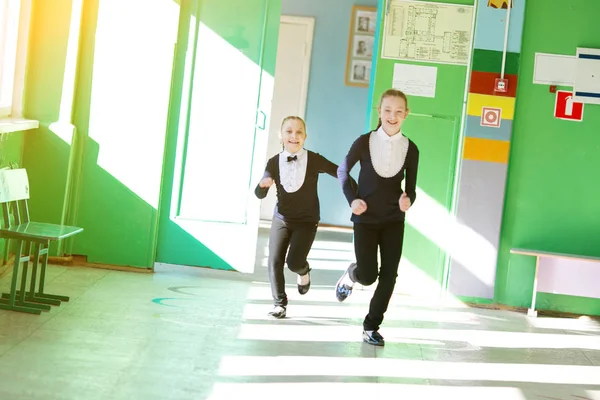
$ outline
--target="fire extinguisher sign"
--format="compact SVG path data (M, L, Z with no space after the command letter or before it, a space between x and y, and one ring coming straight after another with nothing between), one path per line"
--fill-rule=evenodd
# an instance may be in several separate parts
M557 118L565 120L576 121L582 121L583 115L584 103L573 101L573 92L569 91L556 91L556 97L554 115Z

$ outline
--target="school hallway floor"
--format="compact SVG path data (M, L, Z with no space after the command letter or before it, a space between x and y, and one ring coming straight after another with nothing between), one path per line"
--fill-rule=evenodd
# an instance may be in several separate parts
M307 296L298 295L292 275L287 274L290 300L287 319L276 321L266 318L271 302L264 266L264 250L258 252L256 273L252 276L198 268L158 266L154 275L74 267L51 266L46 292L70 295L71 301L38 316L0 310L0 400L116 400L125 399L155 400L308 399L503 399L600 399L600 324L592 320L545 318L530 319L518 313L464 307L460 302L444 303L395 295L381 330L387 344L383 349L361 343L361 325L371 293L357 290L345 303L338 303L332 290L341 268L352 256L348 233L319 232L313 260L313 285ZM338 261L325 260L321 251L328 246L337 248ZM11 274L0 277L0 289L7 290ZM265 232L261 233L261 245L265 244Z

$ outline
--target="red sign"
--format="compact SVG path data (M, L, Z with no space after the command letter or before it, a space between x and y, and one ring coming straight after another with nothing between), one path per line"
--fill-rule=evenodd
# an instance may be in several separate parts
M483 126L499 128L501 123L501 118L502 108L484 107L482 109L481 121L480 125Z
M584 107L583 103L574 101L573 98L573 92L569 91L560 91L560 90L556 92L556 97L554 115L557 118L566 120L577 121L582 121L583 117L583 111Z
M503 79L497 78L495 81L495 86L494 91L500 93L506 93L508 90L508 79Z

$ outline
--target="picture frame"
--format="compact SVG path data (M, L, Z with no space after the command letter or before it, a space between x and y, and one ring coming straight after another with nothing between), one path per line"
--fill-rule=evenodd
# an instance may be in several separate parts
M354 5L352 9L351 16L345 76L345 84L348 86L365 87L369 87L370 81L372 57L375 44L375 30L377 22L377 8L373 7Z

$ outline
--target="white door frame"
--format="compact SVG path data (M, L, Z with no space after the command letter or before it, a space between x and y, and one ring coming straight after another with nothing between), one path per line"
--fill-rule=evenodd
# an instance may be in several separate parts
M314 36L315 18L311 17L304 17L285 15L280 16L280 24L289 24L302 25L306 27L305 47L304 49L302 82L301 84L300 97L298 100L299 106L298 116L305 119L307 104L310 74L312 50ZM261 211L261 227L270 227L272 214L271 212L269 217L262 218L262 208ZM279 126L280 121L272 121L269 135L278 134L277 130L273 130L274 126ZM272 136L269 136L269 141L272 141ZM278 99L272 99L275 101Z
M315 19L312 17L300 17L296 16L282 15L280 18L280 23L298 24L307 26L306 42L307 44L304 50L304 62L301 97L300 100L300 117L305 119L310 74L312 49L314 35Z

